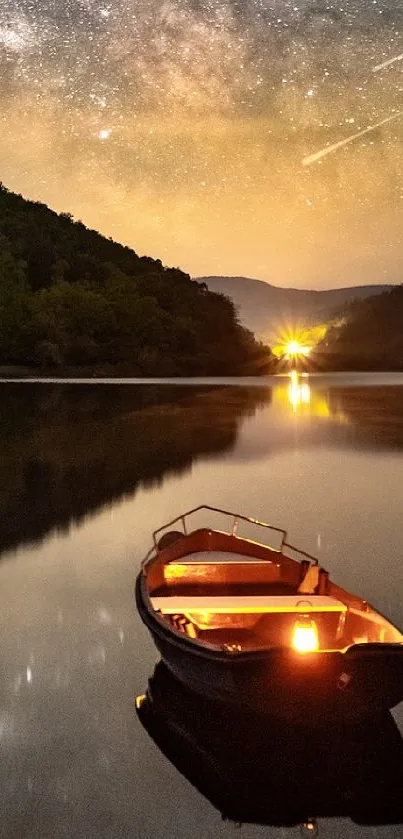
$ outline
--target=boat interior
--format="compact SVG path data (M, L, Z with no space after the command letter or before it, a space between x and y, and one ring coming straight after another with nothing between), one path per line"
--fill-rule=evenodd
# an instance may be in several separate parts
M202 529L186 535L181 534L162 544L151 561L144 566L151 609L175 632L185 634L196 643L233 652L280 647L293 648L299 652L345 650L354 644L383 643L403 644L403 634L364 601L332 583L326 570L307 560L298 561L273 548L226 533Z

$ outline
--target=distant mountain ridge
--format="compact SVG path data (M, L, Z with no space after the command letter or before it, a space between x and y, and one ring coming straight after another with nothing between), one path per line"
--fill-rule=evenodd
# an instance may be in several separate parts
M290 327L294 325L308 326L329 320L334 317L350 302L370 297L392 289L392 285L383 284L332 289L320 291L277 287L260 280L246 277L206 276L194 278L199 282L204 282L211 291L224 294L234 301L241 323L257 335L270 342L276 341L282 328L286 325Z

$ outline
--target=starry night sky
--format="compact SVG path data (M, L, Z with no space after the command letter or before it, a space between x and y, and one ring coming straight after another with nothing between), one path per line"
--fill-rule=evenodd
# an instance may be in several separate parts
M279 285L318 288L366 283L403 281L403 114L307 166L303 159L403 110L403 3L395 0L150 0L0 0L0 178L7 187L61 211L68 211L102 233L192 274L250 275ZM399 60L377 69L395 56Z

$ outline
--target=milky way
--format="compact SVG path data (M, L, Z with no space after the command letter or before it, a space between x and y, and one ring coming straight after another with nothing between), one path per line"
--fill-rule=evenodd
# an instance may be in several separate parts
M259 0L115 0L0 0L0 64L2 92L0 103L0 178L9 188L72 215L117 240L196 275L213 273L256 276L279 285L322 287L369 282L403 281L403 119L388 119L403 109L403 8L400 0L354 0L343 2ZM302 162L331 145L336 150L305 167ZM363 129L383 123L368 134Z

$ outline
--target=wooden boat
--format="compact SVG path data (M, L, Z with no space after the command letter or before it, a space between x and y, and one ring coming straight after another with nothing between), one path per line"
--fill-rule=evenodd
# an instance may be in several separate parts
M289 544L286 531L252 519L207 506L200 506L181 516L154 532L152 548L143 561L136 583L136 601L141 618L150 631L163 660L172 673L190 689L210 698L284 717L320 721L336 714L347 716L367 715L391 708L403 699L403 635L397 628L364 600L333 583L315 558ZM190 518L201 511L211 516L218 513L231 518L231 527L226 531L202 527L191 530ZM236 531L244 521L281 540L278 547L240 536ZM180 522L181 530L173 529Z

